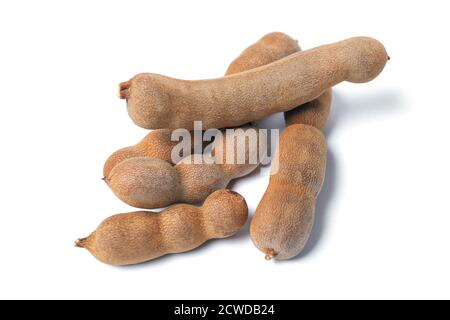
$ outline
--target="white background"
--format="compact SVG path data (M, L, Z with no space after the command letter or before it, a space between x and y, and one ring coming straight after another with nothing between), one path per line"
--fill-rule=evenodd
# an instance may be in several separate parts
M334 298L450 298L450 275L449 132L449 19L445 1L152 1L2 1L0 5L0 122L1 144L0 171L0 298L145 298L154 299L241 298L267 299ZM304 49L358 35L372 36L383 42L392 58L383 73L372 83L358 85L345 83L336 87L331 120L327 132L329 155L326 182L318 201L317 220L312 237L303 255L291 261L267 262L250 241L247 229L231 239L211 241L193 252L165 257L139 266L118 268L101 264L87 252L73 247L75 238L88 235L104 218L116 213L136 210L119 201L101 180L103 162L114 150L139 141L147 132L133 125L127 115L124 101L117 98L117 84L137 73L147 71L187 79L211 78L222 75L228 65L242 50L271 31L282 31L298 39ZM231 185L247 199L252 215L268 183L268 167ZM282 116L276 115L262 124L273 128L282 124Z

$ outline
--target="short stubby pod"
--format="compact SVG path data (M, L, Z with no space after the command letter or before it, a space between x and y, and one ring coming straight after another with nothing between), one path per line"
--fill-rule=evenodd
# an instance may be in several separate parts
M116 265L125 265L136 264L151 260L167 254L178 253L189 251L199 246L211 238L226 238L238 232L246 223L248 215L248 207L243 197L237 193L229 190L218 190L209 196L201 207L184 204L174 205L159 213L142 211L115 215L103 221L97 229L88 237L76 241L76 246L86 249L99 260L107 264Z
M164 129L157 129L159 130L154 130L146 135L143 139L133 146L128 146L115 151L105 162L103 170L103 177L106 178L114 167L121 162L127 159L137 157L147 157L164 160L170 163L175 164L172 158L172 151L180 142L172 139L172 130ZM194 132L191 132L191 147L190 154L194 154ZM210 142L202 141L202 151L204 148ZM188 156L189 154L184 155Z
M228 135L217 135L212 145L213 151L213 156L195 154L182 159L177 165L173 166L166 161L148 157L136 157L127 159L117 164L104 180L117 197L126 203L134 207L148 209L164 207L178 202L194 204L204 201L212 192L227 187L231 180L242 177L249 174L257 168L266 153L266 135L249 125L237 129ZM239 157L229 157L230 154Z
M287 127L280 137L280 143L277 153L278 161L273 165L269 185L258 206L251 224L250 231L251 238L256 247L264 253L267 259L289 259L299 254L303 249L310 235L314 220L316 199L322 187L325 175L327 152L326 142L323 133L312 126L295 124Z

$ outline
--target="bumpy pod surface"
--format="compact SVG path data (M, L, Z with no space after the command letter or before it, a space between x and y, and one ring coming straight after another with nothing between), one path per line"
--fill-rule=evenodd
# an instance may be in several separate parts
M343 81L358 83L371 81L380 74L389 58L383 45L377 40L366 37L358 37L292 54L275 62L248 71L216 79L191 81L176 79L156 74L146 73L137 75L130 80L119 85L120 97L127 100L127 107L129 115L136 124L147 129L169 128L173 129L180 128L193 129L194 120L203 120L203 129L214 128L233 127L257 120L278 112L285 112L317 98L326 90Z
M301 50L297 41L285 34L280 32L274 32L266 35L243 51L230 65L227 70L226 75L245 71L259 67L270 63L276 61ZM324 93L317 98L313 100L284 113L285 120L287 125L296 124L307 124L322 130L326 127L331 110L332 94L332 88L327 88Z
M136 264L151 260L167 254L184 252L189 251L199 246L209 239L229 237L239 231L246 222L248 214L248 208L244 198L237 193L229 190L219 190L210 195L201 207L183 204L172 206L159 213L142 211L115 215L103 221L99 226L89 237L77 240L76 246L86 249L99 260L107 264L116 265L125 265Z
M105 181L117 197L126 203L134 207L147 209L164 207L179 202L191 204L201 202L214 191L225 188L231 180L247 175L257 168L262 159L260 155L266 153L266 136L259 134L255 127L245 126L234 131L229 135L217 136L213 144L212 156L197 154L186 157L174 166L163 160L147 157L136 157L127 159L116 165L105 179ZM250 135L253 137L253 143L245 143ZM231 154L231 158L226 156Z
M278 163L273 164L269 185L255 212L250 229L251 238L256 247L264 253L267 259L289 259L299 254L303 249L310 235L314 221L316 199L322 187L325 175L327 152L326 142L323 133L312 126L304 125L291 125L285 129L281 136L278 151Z

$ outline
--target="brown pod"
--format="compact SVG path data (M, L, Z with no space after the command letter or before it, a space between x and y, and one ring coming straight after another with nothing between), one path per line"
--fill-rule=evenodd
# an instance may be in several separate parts
M312 126L297 124L286 128L281 136L277 156L278 161L273 165L269 185L255 212L250 229L251 238L256 247L266 255L266 259L289 259L299 254L303 249L310 235L313 225L316 199L322 187L325 175L327 152L326 142L323 133Z
M209 239L229 237L239 231L246 222L248 214L248 208L244 198L237 193L229 190L219 190L210 195L201 207L183 204L172 206L159 213L142 211L115 215L103 221L97 229L88 237L76 241L76 246L86 249L99 260L107 264L116 265L125 265L136 264L151 260L167 254L185 252L196 248Z
M142 156L146 156L171 162L171 154L172 148L179 142L175 141L171 141L171 135L172 131L167 129L162 129L158 130L155 130L146 135L140 142L133 146L126 147L116 151L108 158L104 165L103 172L103 176L107 177L111 170L119 163L129 158Z
M125 160L116 165L105 179L105 181L117 197L131 206L148 209L164 207L177 202L190 203L197 203L202 201L213 192L226 187L231 180L247 175L257 168L266 150L266 137L257 135L258 131L253 126L246 126L234 132L232 136L217 136L213 144L212 157L198 154L189 156L181 160L177 165L173 166L166 161L147 157L136 157ZM236 162L234 157L225 159L224 155L231 154L227 142L231 140L235 142L229 146L234 146L235 155L243 156L240 162ZM251 144L244 144L244 150L239 150L237 146L243 146L242 140L252 133L256 135L256 142Z
M301 50L296 40L285 34L280 32L274 32L265 35L255 43L251 45L242 52L229 66L225 74L225 75L229 75L253 69L276 61Z
M256 68L270 63L276 61L301 50L297 41L285 34L280 32L274 32L266 35L255 43L244 50L230 65L226 73L228 75ZM287 125L296 124L307 124L322 130L327 124L331 108L332 88L325 91L322 95L315 99L289 111L284 114L285 120Z
M314 99L318 97L326 90L343 81L358 83L371 81L383 70L388 58L385 48L378 40L365 37L357 37L305 51L294 53L282 59L261 67L229 76L215 79L193 81L176 79L156 74L146 73L137 75L130 80L120 84L120 97L127 100L127 107L129 115L136 124L147 129L170 128L182 128L193 129L194 120L203 120L203 129L233 127L257 120L278 112L285 112Z
M166 129L157 129L159 130L154 130L148 134L138 143L136 145L123 148L116 151L108 158L104 165L103 172L103 177L106 178L114 167L119 163L127 159L135 157L149 157L163 160L173 164L172 157L172 150L180 141L172 141L171 137L172 133L172 130ZM191 154L194 154L194 133L191 131ZM202 150L209 142L202 141Z
M299 124L305 124L313 126L321 130L325 129L326 125L327 125L331 110L332 96L332 89L330 88L317 98L298 107L288 111L284 113L286 125Z

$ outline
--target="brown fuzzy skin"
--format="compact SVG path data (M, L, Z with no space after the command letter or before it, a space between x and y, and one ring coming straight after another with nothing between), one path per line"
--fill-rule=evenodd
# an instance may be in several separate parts
M114 167L119 163L127 159L135 157L149 157L163 160L173 164L171 156L172 149L180 142L178 141L172 141L171 138L172 130L166 129L157 129L159 130L154 130L145 136L138 144L120 149L113 153L107 160L104 165L103 172L103 177L106 178ZM192 149L190 154L194 153L194 134L191 132L192 141L191 142ZM202 149L210 142L203 142Z
M125 160L115 166L105 180L116 196L126 203L134 207L147 209L164 207L178 202L189 203L197 203L202 201L213 192L226 187L232 179L238 178L247 175L258 167L260 159L258 152L265 152L265 138L260 140L262 144L260 148L250 148L246 145L244 162L240 164L229 164L222 161L222 155L227 153L226 143L228 138L219 136L213 143L214 152L212 157L205 156L207 163L201 161L203 155L192 155L185 158L174 166L163 160L146 157L136 157ZM243 137L249 129L254 131L255 127L247 126L236 132L232 138L237 141L238 137ZM225 148L223 152L217 152L221 147Z
M126 147L116 151L108 158L104 165L103 172L103 176L107 177L112 169L119 163L129 158L142 156L146 156L163 160L170 162L171 160L171 154L172 148L179 142L175 141L171 141L171 130L165 129L155 130L146 135L140 142L133 146Z
M322 187L325 175L327 151L326 142L323 133L310 125L296 124L286 128L280 138L278 153L279 158L278 165L273 167L274 171L270 178L269 185L263 197L256 210L250 229L251 238L256 247L266 255L266 259L288 259L298 255L303 249L310 235L314 220L315 205L316 199ZM278 167L277 172L274 167Z
M332 98L332 89L330 88L317 98L298 107L294 109L288 111L284 113L285 122L287 126L294 124L305 124L310 125L319 129L324 130L328 122L331 110Z
M265 35L255 43L247 48L230 64L225 74L225 75L229 75L253 69L265 65L269 64L301 50L296 40L285 34L280 32L274 32Z
M230 65L227 70L226 75L245 71L259 67L276 61L296 52L301 51L297 41L285 34L280 32L274 32L266 35L243 51ZM332 88L325 91L322 95L315 99L285 113L284 116L287 125L296 124L307 124L322 130L326 127L331 109Z
M146 73L137 75L130 80L120 84L120 97L127 100L127 107L129 115L136 124L147 129L168 128L172 129L181 128L193 129L194 120L202 120L204 129L238 126L280 112L284 112L315 99L326 90L343 81L358 83L367 82L375 78L383 69L389 57L383 45L375 39L364 37L358 37L292 54L282 59L261 67L233 75L215 79L191 81L171 78L162 75Z
M159 213L141 211L115 215L103 221L100 225L89 237L77 240L76 246L85 248L100 261L112 265L124 265L137 264L157 258L167 254L179 253L193 250L209 239L229 237L239 231L247 221L248 213L248 208L244 198L237 193L229 190L219 190L210 195L201 208L184 204L172 206Z

